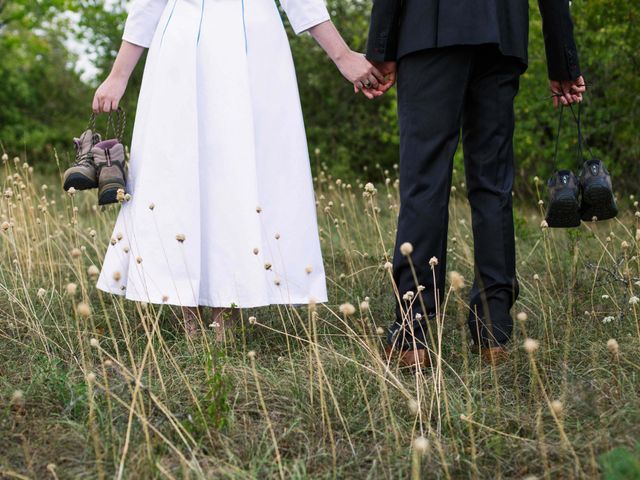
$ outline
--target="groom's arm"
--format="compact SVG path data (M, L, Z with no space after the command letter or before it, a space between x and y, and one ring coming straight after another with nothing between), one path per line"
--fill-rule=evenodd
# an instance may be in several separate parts
M570 4L569 0L538 0L543 22L543 31L544 37L549 79L559 81L577 79L580 75L580 70L577 50L573 32L573 25L569 9Z
M402 0L374 0L373 3L366 56L370 60L376 62L382 62L395 61L397 53L400 14L402 6Z

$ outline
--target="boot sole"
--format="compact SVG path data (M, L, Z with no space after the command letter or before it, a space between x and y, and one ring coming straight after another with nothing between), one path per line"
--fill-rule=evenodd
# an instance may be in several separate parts
M590 185L583 190L582 197L582 204L581 217L585 222L592 221L595 216L598 221L611 219L617 216L618 211L612 191L606 186L597 184Z
M572 195L568 196L559 197L550 203L546 218L548 226L552 228L572 228L580 226L580 211L577 199Z
M99 192L98 201L98 205L107 205L109 204L118 203L117 195L118 189L125 189L124 184L112 183L107 186L102 187Z
M86 176L79 173L75 173L70 175L65 179L63 187L66 192L71 188L75 188L77 190L86 190L91 189L99 187L98 186L97 182Z

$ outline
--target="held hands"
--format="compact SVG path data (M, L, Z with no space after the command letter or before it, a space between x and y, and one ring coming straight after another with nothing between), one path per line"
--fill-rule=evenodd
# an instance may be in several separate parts
M562 81L550 80L550 89L553 95L553 103L556 108L560 105L566 106L576 103L580 103L583 99L582 94L586 92L586 84L583 77L579 76L576 80L566 80Z
M379 97L392 87L395 82L395 64L393 70L393 74L389 71L385 73L368 61L364 55L350 50L346 54L337 60L336 64L342 75L354 85L354 92L359 94L360 90L367 98L372 99Z

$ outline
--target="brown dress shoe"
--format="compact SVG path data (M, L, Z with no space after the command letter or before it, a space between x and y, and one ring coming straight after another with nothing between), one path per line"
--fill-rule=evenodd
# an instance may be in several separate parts
M401 368L420 368L422 369L431 367L430 362L426 349L407 350L401 351L388 346L385 350L388 362L396 364Z
M509 356L509 352L506 347L502 346L494 347L483 347L481 350L477 345L473 344L471 347L471 352L477 355L479 352L483 362L486 363L496 365L502 363L507 360Z

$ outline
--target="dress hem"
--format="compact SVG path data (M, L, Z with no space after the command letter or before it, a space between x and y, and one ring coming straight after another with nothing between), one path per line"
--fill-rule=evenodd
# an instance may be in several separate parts
M115 291L97 284L97 288L103 292L124 297L128 300L142 302L150 303L158 305L169 305L183 307L199 307L222 308L231 308L232 304L236 308L244 309L264 307L274 305L304 306L310 303L308 299L298 297L289 301L265 301L253 302L246 304L240 305L234 302L223 304L206 300L200 300L197 304L190 302L179 303L170 299L166 301L151 299L129 294L125 291ZM329 302L326 295L315 299L316 303L320 304Z

